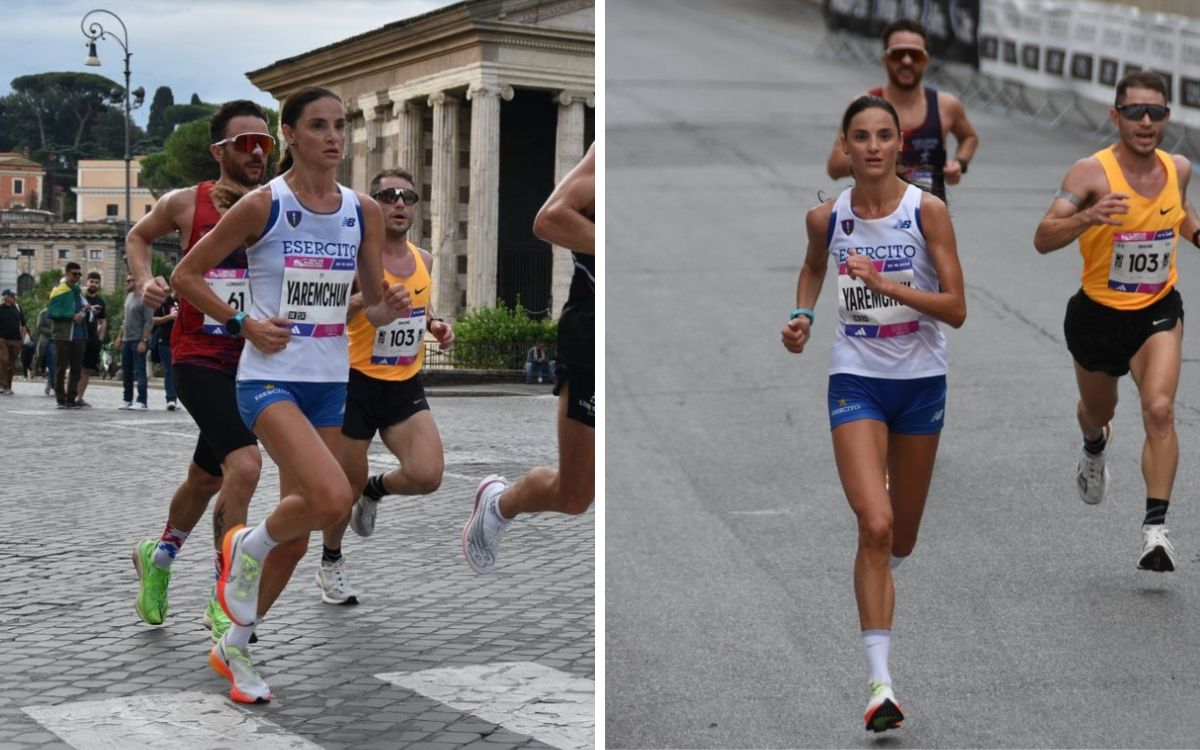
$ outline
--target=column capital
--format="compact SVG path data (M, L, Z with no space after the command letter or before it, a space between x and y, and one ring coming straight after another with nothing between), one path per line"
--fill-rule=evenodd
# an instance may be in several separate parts
M457 104L461 102L461 98L454 94L444 91L439 91L434 93L429 96L428 101L429 106L445 105L450 104Z
M555 97L556 102L561 106L569 106L577 102L581 102L591 108L595 108L595 96L594 91L572 90L561 90Z
M374 120L383 115L382 109L389 105L390 99L386 93L381 94L377 92L359 96L355 102L366 120Z
M515 94L513 87L506 84L502 84L498 82L477 81L473 83L468 87L466 96L469 101L479 96L490 96L499 97L507 101L511 101Z
M400 118L410 114L415 114L420 112L422 108L420 101L416 99L411 99L395 100L391 100L392 110L393 117Z

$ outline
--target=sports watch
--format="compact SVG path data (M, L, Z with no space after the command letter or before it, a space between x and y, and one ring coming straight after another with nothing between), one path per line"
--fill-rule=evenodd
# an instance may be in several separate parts
M241 336L243 331L243 323L249 317L246 312L242 311L237 313L232 317L227 320L223 325L230 336L235 337Z

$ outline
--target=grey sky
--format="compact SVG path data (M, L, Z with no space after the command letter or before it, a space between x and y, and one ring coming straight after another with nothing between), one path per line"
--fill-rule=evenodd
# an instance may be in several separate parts
M282 3L269 0L187 0L0 0L4 21L0 27L0 94L9 93L11 80L22 75L53 71L93 72L123 84L123 53L119 43L107 38L97 44L101 68L83 66L87 51L80 21L90 9L107 8L120 16L128 30L131 59L131 88L145 87L147 104L134 113L134 121L144 126L154 91L163 84L171 87L177 103L185 103L194 92L210 103L245 97L274 107L271 97L255 88L245 76L246 72L449 4L455 0L337 0L291 0ZM108 30L120 33L120 25L106 13L93 16Z

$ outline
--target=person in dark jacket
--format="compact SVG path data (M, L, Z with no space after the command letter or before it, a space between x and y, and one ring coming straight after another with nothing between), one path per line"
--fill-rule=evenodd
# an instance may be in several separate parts
M51 291L47 308L52 327L52 339L54 343L57 368L55 375L55 392L59 408L77 408L76 399L86 345L86 330L84 322L84 303L80 284L82 273L80 264L68 261L65 271L65 279Z

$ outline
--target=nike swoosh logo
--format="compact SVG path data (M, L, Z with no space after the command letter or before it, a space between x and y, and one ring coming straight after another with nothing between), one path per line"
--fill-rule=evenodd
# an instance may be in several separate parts
M1152 323L1153 326L1158 326L1169 321L1170 320L1168 317L1167 319L1163 319L1154 321Z
M414 294L420 294L428 288L429 287L426 287L415 290Z
M1160 209L1160 215L1165 215L1171 211L1175 207L1170 207L1166 209Z

